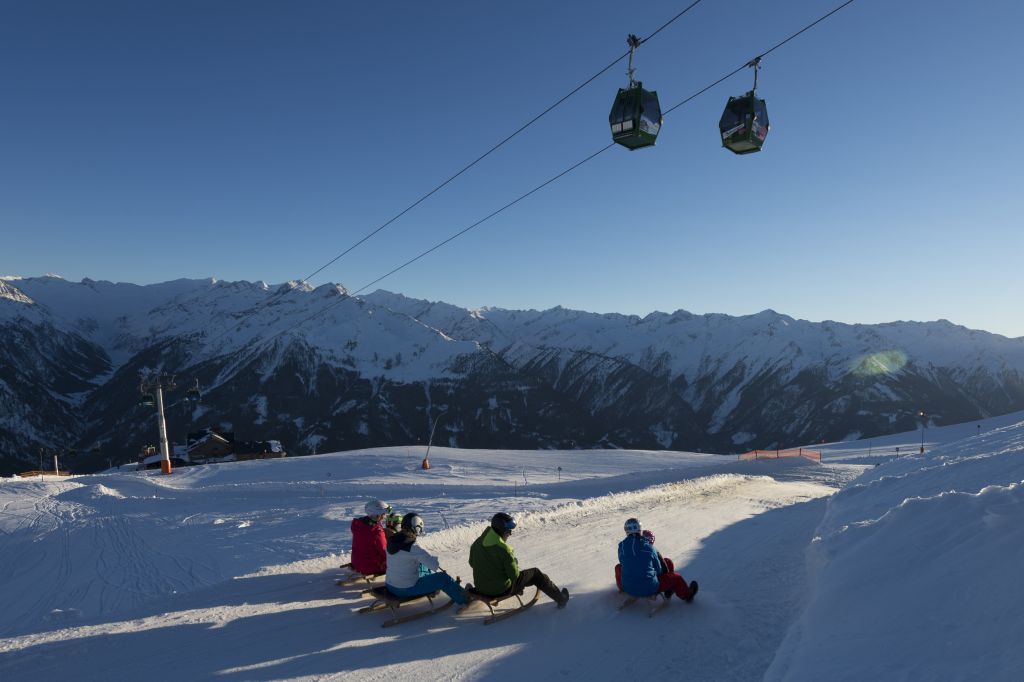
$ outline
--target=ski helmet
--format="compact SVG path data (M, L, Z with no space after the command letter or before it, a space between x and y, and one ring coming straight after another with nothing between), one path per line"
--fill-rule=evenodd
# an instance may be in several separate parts
M650 530L645 530L641 532L642 537L648 541L651 545L655 545L655 534Z
M510 515L504 512L499 512L492 517L491 522L491 528L501 536L506 538L516 526L516 523Z
M639 520L635 518L628 518L624 525L624 529L627 534L640 534L642 530L642 526Z
M378 500L373 500L365 505L364 509L367 515L373 517L385 515L391 512L391 506L382 501Z
M408 530L412 532L416 535L422 534L424 527L423 519L415 513L408 513L402 518L401 527L404 530Z

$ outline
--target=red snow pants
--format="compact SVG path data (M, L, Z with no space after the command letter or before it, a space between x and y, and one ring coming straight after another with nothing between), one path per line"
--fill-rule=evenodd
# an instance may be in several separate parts
M679 598L684 600L690 598L690 592L689 585L679 573L672 571L659 576L659 593L670 589Z
M690 595L689 585L682 576L674 571L674 565L671 559L663 556L663 560L666 566L666 573L659 576L659 584L658 591L663 592L670 589L673 592L681 599L687 599ZM622 590L621 575L621 564L616 564L615 569L616 584L621 592Z

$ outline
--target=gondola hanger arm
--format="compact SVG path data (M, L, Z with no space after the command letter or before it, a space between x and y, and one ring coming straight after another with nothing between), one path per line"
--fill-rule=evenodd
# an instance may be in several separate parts
M627 43L630 49L629 54L629 59L627 73L629 80L629 87L632 88L635 82L634 77L635 70L633 66L633 58L635 50L639 47L642 42L635 34L629 34L627 38Z
M760 69L761 56L757 56L749 62L748 61L747 67L754 69L754 84L753 88L750 92L756 92L759 67Z

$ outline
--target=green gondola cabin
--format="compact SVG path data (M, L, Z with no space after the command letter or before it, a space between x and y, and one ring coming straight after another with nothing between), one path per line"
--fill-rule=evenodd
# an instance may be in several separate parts
M640 82L635 82L631 88L619 89L611 110L609 117L613 141L631 150L637 149L654 145L662 123L662 115L656 91L645 91Z
M761 150L770 127L765 101L756 97L753 90L742 96L729 98L719 123L722 142L722 146L737 154L747 154L756 152Z

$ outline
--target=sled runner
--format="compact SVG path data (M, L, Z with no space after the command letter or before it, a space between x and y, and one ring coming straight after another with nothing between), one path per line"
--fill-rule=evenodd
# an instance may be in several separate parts
M531 600L524 603L522 595L511 591L495 596L482 594L471 588L466 588L470 602L459 609L457 613L462 613L469 609L474 603L479 602L485 604L489 610L491 615L482 622L486 625L509 618L528 609L537 602L539 595L539 588L535 588L535 592ZM519 602L519 606L496 613L494 607L504 601L514 597Z
M369 584L372 584L374 580L384 575L384 573L363 574L353 569L351 563L342 564L341 568L346 569L351 573L347 576L339 576L336 580L336 585L345 586L364 581Z
M640 600L645 599L648 603L648 616L653 617L659 611L669 604L670 598L660 593L656 593L646 598L627 595L626 599L622 602L618 608L620 611L630 606Z
M368 613L390 608L393 617L383 622L381 627L388 627L407 622L440 612L450 607L455 602L451 600L440 606L434 607L434 598L438 595L439 590L429 594L407 597L400 597L389 592L385 586L374 588L370 591L375 601L368 606L358 609L356 613ZM431 606L428 610L415 612L403 616L399 615L398 610L401 605L420 600L426 598Z

